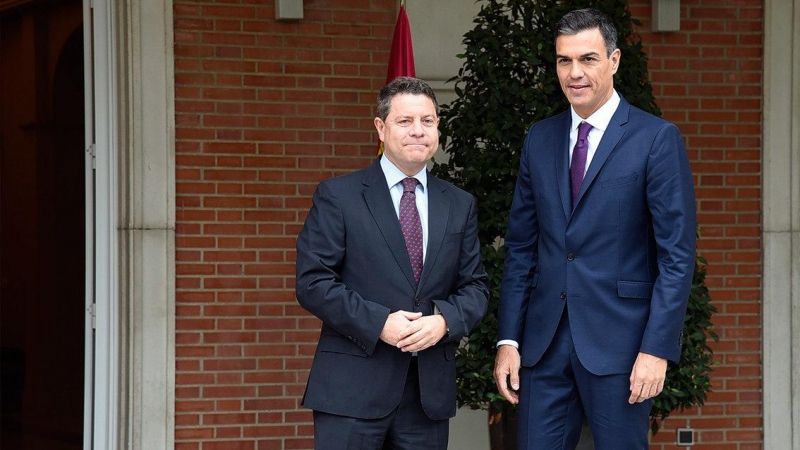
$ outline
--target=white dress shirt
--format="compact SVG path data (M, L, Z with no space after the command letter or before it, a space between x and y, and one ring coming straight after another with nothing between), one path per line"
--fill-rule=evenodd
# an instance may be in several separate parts
M420 217L423 234L423 262L426 258L428 239L428 208L427 171L425 166L422 170L413 176L420 182L417 185L415 193L417 209ZM403 191L402 180L408 176L398 169L385 155L381 157L380 163L389 188L395 212L399 218L399 206Z
M610 99L602 106L590 116L586 119L581 118L571 106L570 109L572 119L569 140L569 161L571 166L572 157L572 153L577 140L578 128L581 122L586 122L593 126L587 137L588 145L586 163L584 174L590 165L594 155L605 131L607 128L620 102L619 94L614 90Z

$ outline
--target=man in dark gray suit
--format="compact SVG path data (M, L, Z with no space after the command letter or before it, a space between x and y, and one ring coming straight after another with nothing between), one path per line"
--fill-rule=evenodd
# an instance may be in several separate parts
M297 241L297 298L301 305L322 321L321 335L302 403L314 411L316 450L373 449L447 449L448 419L456 414L455 354L458 343L484 317L488 301L487 276L482 268L474 197L427 172L426 165L438 147L438 108L433 90L421 80L401 76L380 90L375 125L386 150L382 157L366 169L322 182L314 195L312 207Z

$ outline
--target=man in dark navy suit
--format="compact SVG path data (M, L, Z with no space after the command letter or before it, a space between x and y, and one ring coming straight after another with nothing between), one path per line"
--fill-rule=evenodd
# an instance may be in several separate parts
M616 44L617 30L606 15L588 8L566 14L556 28L556 67L561 86L570 104L570 110L533 125L526 138L505 241L506 255L499 310L499 338L495 372L498 389L511 403L520 403L519 449L575 449L584 418L588 420L597 450L638 450L648 448L648 419L652 398L662 391L668 360L678 361L681 350L681 334L694 266L696 217L692 175L681 135L674 125L631 106L613 88L613 78L622 56Z
M296 290L299 303L322 321L321 333L303 402L314 414L316 450L447 449L448 420L456 414L455 354L458 343L484 317L488 301L487 276L482 268L474 197L427 172L426 165L438 147L438 108L433 90L419 79L400 77L381 89L375 125L386 152L366 169L322 182L315 192L312 207L297 241Z

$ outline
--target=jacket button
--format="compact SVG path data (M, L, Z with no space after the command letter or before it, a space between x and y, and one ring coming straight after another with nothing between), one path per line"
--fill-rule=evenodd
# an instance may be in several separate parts
M567 257L568 261L573 261L575 259L575 255L571 252L567 254Z
M561 292L560 295L560 299L565 300L566 300L567 296L565 292Z
M415 298L415 303L414 301L415 306L420 306L421 302L419 299L420 298Z

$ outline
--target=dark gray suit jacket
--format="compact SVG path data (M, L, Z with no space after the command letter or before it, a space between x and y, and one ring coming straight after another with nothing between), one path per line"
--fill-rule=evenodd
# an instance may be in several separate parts
M487 276L482 267L478 237L475 199L469 194L428 174L428 247L419 285L416 289L411 267L400 226L380 164L377 160L368 168L322 182L314 195L313 204L297 242L296 291L299 303L322 321L321 333L303 402L306 407L327 413L367 419L385 417L400 403L411 355L383 342L379 337L388 315L397 310L420 311L425 315L433 314L434 303L445 317L450 333L437 344L418 353L422 408L430 418L438 420L453 417L456 409L455 388L455 353L459 340L479 323L486 311L488 299Z

